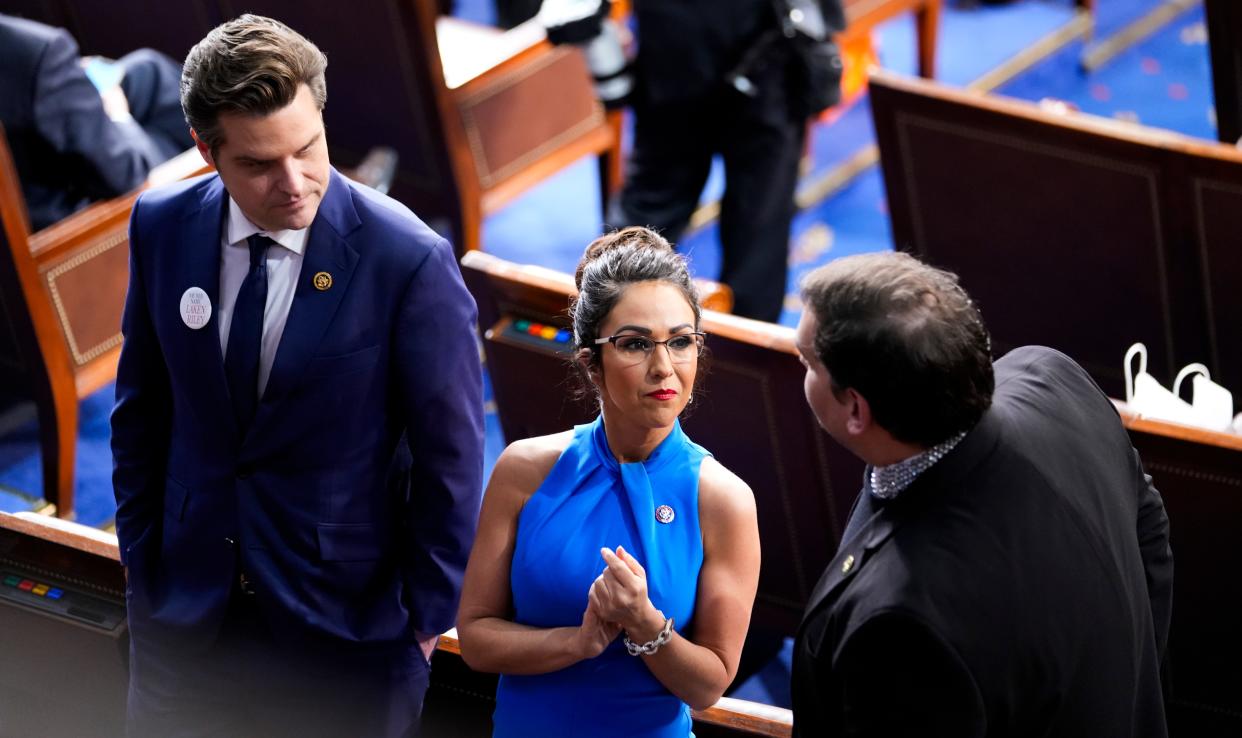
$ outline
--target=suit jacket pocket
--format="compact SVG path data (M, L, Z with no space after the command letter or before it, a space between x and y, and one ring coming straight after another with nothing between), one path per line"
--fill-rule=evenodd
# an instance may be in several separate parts
M366 523L320 523L317 531L321 561L349 562L354 561L373 561L380 558L382 553L379 536L373 525Z
M343 355L319 357L313 358L307 366L307 377L325 377L345 374L370 368L377 362L381 347L377 345Z
M182 520L186 503L189 495L188 488L170 476L166 476L165 487L164 506L165 516L178 521Z

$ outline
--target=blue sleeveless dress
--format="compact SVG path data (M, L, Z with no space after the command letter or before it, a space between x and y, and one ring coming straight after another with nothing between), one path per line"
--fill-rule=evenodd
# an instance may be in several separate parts
M575 429L572 441L520 513L511 569L511 586L516 622L539 627L578 626L586 609L590 585L605 567L599 548L623 546L645 567L650 600L682 631L692 620L703 551L698 506L699 469L707 452L686 437L678 423L645 462L620 464L609 450L601 417ZM689 707L655 679L641 658L628 655L620 636L599 656L549 674L501 676L494 719L494 738L545 738L585 736L596 738L686 738L693 735ZM656 519L656 508L672 507L673 519L665 524Z

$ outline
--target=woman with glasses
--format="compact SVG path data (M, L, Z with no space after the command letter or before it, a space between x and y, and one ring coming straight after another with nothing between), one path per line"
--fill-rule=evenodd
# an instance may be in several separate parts
M684 261L661 236L645 228L630 228L599 238L589 246L575 274L579 293L571 306L577 367L601 411L594 422L562 433L511 443L497 462L484 499L478 534L467 570L457 626L463 656L472 669L502 673L494 718L494 736L684 737L691 735L690 707L705 708L715 703L735 676L757 586L760 552L754 499L748 486L685 436L677 420L694 391L704 344L698 299Z

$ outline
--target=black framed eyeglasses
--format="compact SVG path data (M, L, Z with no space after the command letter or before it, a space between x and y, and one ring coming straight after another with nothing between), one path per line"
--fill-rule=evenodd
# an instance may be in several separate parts
M612 343L623 360L631 360L635 363L647 360L653 353L657 345L664 345L673 363L682 364L687 363L701 354L705 343L706 334L702 332L687 332L674 335L661 342L647 336L629 333L595 339L594 343L598 345Z

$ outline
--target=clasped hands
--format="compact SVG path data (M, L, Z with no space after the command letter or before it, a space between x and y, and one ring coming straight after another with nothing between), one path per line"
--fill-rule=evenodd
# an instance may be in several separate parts
M607 548L601 548L601 555L606 564L604 571L594 580L588 594L588 605L578 632L579 653L584 660L599 655L624 630L634 642L643 643L655 638L664 626L665 616L650 602L645 570L633 556L619 546L614 552Z

